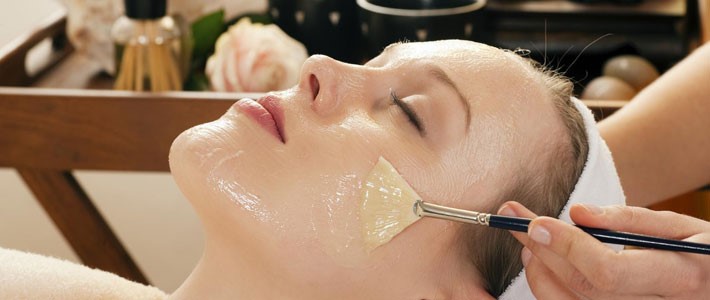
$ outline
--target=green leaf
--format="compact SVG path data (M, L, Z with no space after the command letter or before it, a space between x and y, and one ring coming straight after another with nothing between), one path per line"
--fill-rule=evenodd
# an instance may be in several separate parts
M260 13L250 13L245 15L245 16L250 18L253 24L254 23L258 23L266 25L271 24L274 22L268 14Z
M213 50L216 42L218 38L225 29L224 24L224 10L221 9L212 13L208 14L192 23L192 33L194 40L194 48L193 57L198 58L206 58Z
M196 72L191 74L188 78L184 86L184 90L191 91L210 91L210 86L208 78L203 74L205 73Z

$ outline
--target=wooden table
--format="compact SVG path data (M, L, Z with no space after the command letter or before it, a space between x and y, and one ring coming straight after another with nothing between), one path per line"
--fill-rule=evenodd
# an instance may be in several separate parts
M97 76L98 68L73 52L64 35L66 23L64 13L56 13L36 30L19 38L0 50L0 167L10 167L16 170L64 236L83 263L91 267L99 268L139 282L148 283L145 277L72 174L72 170L98 170L169 171L167 157L172 140L182 131L197 124L217 119L239 98L260 96L255 94L238 94L179 92L153 94L105 90L111 83L108 77ZM25 69L25 59L32 47L49 38L54 46L43 69L37 75L30 75Z

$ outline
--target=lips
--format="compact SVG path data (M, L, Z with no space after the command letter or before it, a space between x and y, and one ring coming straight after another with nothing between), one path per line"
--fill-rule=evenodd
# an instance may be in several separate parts
M268 95L256 101L249 99L243 99L234 104L239 107L239 110L253 120L268 132L285 144L286 139L283 129L283 111L280 105L280 99L274 96Z

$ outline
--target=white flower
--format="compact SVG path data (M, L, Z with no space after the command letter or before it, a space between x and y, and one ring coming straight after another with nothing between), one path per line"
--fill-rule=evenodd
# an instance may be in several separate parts
M62 0L68 11L67 22L67 34L69 39L77 52L89 57L91 60L100 64L103 69L110 73L114 73L114 45L110 33L112 25L122 12L122 1L100 0Z
M307 58L307 51L303 45L286 34L276 25L252 24L248 18L243 18L221 35L217 41L214 54L208 60L205 73L210 80L213 89L217 91L240 92L265 92L285 89L297 83L301 66Z

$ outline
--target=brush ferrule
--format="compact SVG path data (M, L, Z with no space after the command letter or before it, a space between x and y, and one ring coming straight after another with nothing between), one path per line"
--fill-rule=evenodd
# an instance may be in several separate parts
M456 221L488 226L490 221L491 214L475 212L476 211L470 211L442 206L424 202L420 200L417 200L414 205L414 213L420 217L431 217L440 219Z

